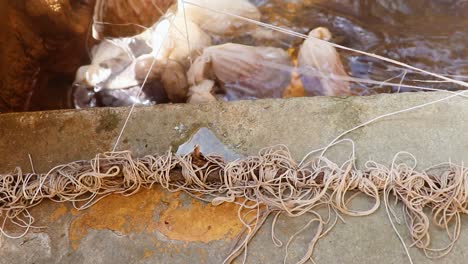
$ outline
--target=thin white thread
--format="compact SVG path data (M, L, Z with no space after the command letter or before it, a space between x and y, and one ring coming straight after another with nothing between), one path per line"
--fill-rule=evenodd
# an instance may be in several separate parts
M92 23L97 24L107 25L116 26L135 26L146 30L149 28L142 25L135 23L115 23L100 21L95 21Z
M115 152L122 136L129 122L131 116L134 110L137 103L138 102L134 102L131 107L124 124L117 138L113 148L111 152ZM161 45L158 49L153 59L150 67L140 88L136 97L139 97L143 89L152 70L155 64L157 56L158 56L163 47L163 45ZM163 37L162 43L164 44L166 39L169 34L171 28L170 24L169 29ZM172 18L173 22L174 18Z
M361 124L350 129L342 133L333 140L325 147L320 149L322 151L320 155L322 157L328 149L336 143L339 139L348 134L358 129L368 125L377 121L384 118L403 113L412 111L445 101L464 94L468 92L468 90L465 90L446 97L418 105L393 112L381 115ZM302 160L299 164L302 164L309 158L311 154L317 152L317 149L307 154Z
M407 71L404 71L403 75L398 86L397 94L398 93L400 93L401 89L401 87L404 81L407 74Z
M188 52L189 56L190 65L194 64L193 63L193 61L191 51L190 38L189 34L187 21L185 4L183 0L178 0L178 9L180 4L182 6L181 9L183 13L185 26L185 31L186 35Z
M381 87L385 85L385 83L387 83L392 80L393 80L402 76L402 73L399 74L393 77L389 78L382 82L383 83L378 86Z
M432 91L438 91L453 94L457 94L457 92L444 89L440 89L427 87L423 86L410 85L401 83L396 83L388 82L388 80L394 79L400 77L403 73L391 78L384 81L380 81L369 79L365 79L347 76L341 75L330 74L330 77L323 74L317 73L317 69L309 66L305 67L301 67L296 70L298 74L315 77L326 79L340 80L358 83L372 84L380 86L392 86L419 90ZM279 70L283 71L288 72L294 69L290 66L268 61L264 61L263 65L273 69ZM243 54L239 54L232 52L219 49L210 51L214 54L221 56L231 56L234 58L242 58ZM462 97L468 97L467 95L459 95Z
M33 162L31 154L28 154L28 156L30 163L31 169L33 173L36 173Z
M390 174L389 174L386 180L387 183L385 184L383 192L385 208L386 209L386 213L388 217L392 227L404 249L409 260L410 264L413 264L413 261L408 248L404 240L399 232L396 227L391 217L389 210L388 201L388 197L390 190L387 190L387 188L388 182L390 178Z

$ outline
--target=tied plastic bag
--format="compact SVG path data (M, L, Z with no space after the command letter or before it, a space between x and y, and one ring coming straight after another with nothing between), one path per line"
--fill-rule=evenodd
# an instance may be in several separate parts
M152 52L151 44L145 33L132 38L106 39L98 45L94 46L91 53L92 60L90 65L82 66L77 71L74 84L75 88L74 95L74 101L75 107L80 108L102 106L125 106L137 103L148 105L155 101L167 101L167 96L161 85L153 86L152 84L159 80L153 75L149 76L146 89L140 94L138 94L141 79L145 67L141 67L142 62L144 62L145 55ZM157 97L150 96L150 94L157 94L162 95Z
M292 62L288 54L282 49L270 47L258 47L229 43L205 48L202 55L195 60L188 73L188 79L191 86L190 91L192 96L188 101L198 101L202 98L201 94L206 94L204 97L211 100L214 98L206 93L213 93L222 94L226 100L252 99L263 98L281 98L285 89L288 85L291 79ZM217 88L211 83L204 82L206 80L212 80L219 84ZM196 95L196 100L192 97Z
M211 80L204 80L199 83L199 84L192 86L189 90L189 98L187 102L193 104L197 104L211 102L217 101L217 99L213 93L214 91L215 86L215 82Z
M78 107L99 105L110 106L136 104L151 104L165 102L181 102L198 103L219 100L230 100L272 98L282 98L290 84L292 76L300 76L308 95L328 95L345 94L347 86L337 83L332 74L345 74L337 52L312 38L303 44L299 53L299 69L294 66L287 52L278 48L262 46L257 47L231 43L211 47L213 37L218 41L222 40L221 35L230 37L244 35L263 36L255 24L240 17L258 21L261 15L258 9L247 0L232 1L224 0L189 0L185 2L179 1L170 7L159 21L151 27L136 36L106 39L92 50L92 62L77 71L76 80L75 102ZM311 36L326 38L331 35L326 29L320 28L311 32ZM140 94L138 89L144 84L144 88Z
M305 40L300 49L298 57L298 73L307 96L326 96L347 95L351 94L349 82L345 79L349 76L345 71L339 55L335 48L325 41L330 41L332 36L330 32L327 28L320 27L313 30L309 33L309 38Z
M168 10L164 18L152 27L133 37L106 39L98 45L93 48L91 64L81 67L77 72L75 80L76 90L88 89L88 92L75 92L75 103L76 107L95 106L91 102L97 100L89 100L89 96L104 94L110 96L119 94L117 99L104 101L120 102L124 105L136 103L141 104L150 104L164 102L168 99L172 102L186 102L188 90L186 75L189 65L189 58L194 57L204 48L211 45L211 37L190 20L186 21L182 13L175 6ZM133 88L141 85L146 81L145 86L149 86L142 91L142 95L135 96ZM122 100L126 91L132 100ZM190 40L190 45L187 45L187 38L186 31ZM123 89L119 92L111 92L110 90ZM153 90L148 88L160 89ZM159 96L150 96L150 94ZM155 83L159 85L151 85Z

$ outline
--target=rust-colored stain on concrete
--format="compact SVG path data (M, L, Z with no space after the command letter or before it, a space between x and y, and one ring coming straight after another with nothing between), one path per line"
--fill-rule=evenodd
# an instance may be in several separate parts
M49 215L49 220L50 222L54 222L56 221L67 214L68 210L66 206L62 203Z
M87 235L88 229L105 230L105 229L119 232L123 234L148 232L152 230L155 226L153 218L153 212L163 194L161 190L155 189L150 190L144 190L134 195L127 197L120 195L112 195L103 199L94 205L89 209L82 212L70 225L69 236L72 248L77 249L82 238Z
M146 250L145 248L144 253L143 259L149 258L153 256L154 255L154 251L147 249Z
M226 203L215 207L209 204L206 205L196 200L192 200L190 206L185 208L181 206L179 201L175 201L171 203L168 209L161 214L156 228L167 237L174 240L181 240L193 242L208 242L216 240L227 239L235 237L242 229L242 224L238 219L237 213L238 209L238 205Z
M69 230L69 236L71 247L76 250L79 246L80 242L88 233L88 229L103 230L112 230L123 234L138 233L145 233L150 234L157 230L170 239L191 242L209 242L215 240L228 239L237 235L242 230L242 225L237 216L238 207L233 204L225 204L218 206L207 205L195 200L191 201L190 206L184 207L180 201L179 194L168 194L158 187L150 190L143 190L136 194L128 197L120 195L112 195L103 199L88 209L81 212L70 212L76 217L71 224ZM159 210L159 221L154 221L155 210ZM57 216L61 213L57 208Z

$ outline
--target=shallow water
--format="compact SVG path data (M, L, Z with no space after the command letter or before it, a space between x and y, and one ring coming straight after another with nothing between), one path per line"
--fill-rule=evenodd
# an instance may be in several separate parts
M334 35L333 42L352 48L382 55L423 69L441 74L454 75L468 75L468 0L419 0L415 1L399 0L308 0L304 1L292 0L287 1L275 0L255 0L265 15L265 20L276 25L287 27L302 33L306 33L315 27L322 26L329 28ZM348 71L355 77L382 81L396 77L393 82L399 83L404 70L387 63L368 57L345 51L340 51ZM377 92L390 92L390 90L355 84L356 89L362 88L361 94L371 94ZM405 77L406 81L413 79L434 79L418 74L412 74L408 72ZM453 85L432 85L432 87L447 89L454 89ZM468 80L461 76L457 79Z
M319 26L328 27L334 36L333 42L352 48L374 53L404 62L423 69L441 74L452 75L461 80L468 80L464 75L468 75L468 0L420 0L414 1L398 0L255 0L263 15L263 21L279 26L289 28L306 35L310 30ZM417 79L433 80L433 78L411 72L406 72L401 68L369 57L346 51L339 51L349 74L354 77L382 81L392 78L392 82L399 83L404 74L406 83L411 84L429 86L444 89L455 89L459 87L442 83L435 84L412 81ZM70 98L70 82L61 80L60 76L54 76L51 87L35 94L31 105L33 110L73 107ZM355 94L366 95L378 93L395 92L398 87L384 87L354 83L353 88ZM278 46L286 49L296 48L302 43L301 39L285 36L273 41L251 44ZM243 42L250 42L247 38Z

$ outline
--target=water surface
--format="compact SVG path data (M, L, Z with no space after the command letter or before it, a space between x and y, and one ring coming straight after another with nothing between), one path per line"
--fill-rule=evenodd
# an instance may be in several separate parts
M468 44L468 0L420 0L414 1L398 0L255 0L253 2L259 7L263 15L263 21L306 34L312 29L319 26L327 27L334 35L333 42L349 47L385 56L430 71L450 76L460 80L468 80L463 76L468 76ZM404 75L406 84L429 86L435 88L455 90L460 87L445 83L427 83L414 80L434 80L434 78L416 73L370 57L347 51L339 51L349 74L354 77L380 81L389 80L398 84ZM53 84L48 90L36 93L33 99L32 108L40 109L73 107L70 100L70 83L61 79L59 75L52 77ZM353 91L359 95L366 95L410 90L396 87L353 83ZM303 39L285 36L272 41L249 43L249 39L244 39L245 44L272 45L286 49L299 47ZM44 95L55 94L44 101Z

